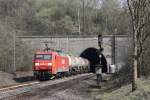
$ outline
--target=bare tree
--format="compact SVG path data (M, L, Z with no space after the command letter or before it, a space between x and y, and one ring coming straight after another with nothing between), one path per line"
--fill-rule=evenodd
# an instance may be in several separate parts
M137 70L139 66L141 58L141 56L144 50L143 45L149 34L150 33L146 32L146 25L148 24L148 20L150 15L149 8L150 4L150 0L127 0L128 7L129 9L129 13L131 17L132 32L131 33L133 37L133 44L134 50L133 67L133 76L132 87L132 91L134 91L138 88L137 87L138 70Z

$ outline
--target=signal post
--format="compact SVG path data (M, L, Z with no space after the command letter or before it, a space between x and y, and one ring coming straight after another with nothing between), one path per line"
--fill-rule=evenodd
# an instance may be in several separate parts
M102 50L103 52L102 43L102 36L100 35L98 35L98 44L99 48L98 52L100 60L99 64L95 66L95 71L97 79L97 85L101 87L102 75L102 68L103 66L101 61L102 57Z

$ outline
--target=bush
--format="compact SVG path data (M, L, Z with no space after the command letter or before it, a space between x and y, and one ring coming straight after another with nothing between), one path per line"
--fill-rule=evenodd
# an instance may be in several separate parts
M20 41L17 42L19 43L16 47L16 70L19 71L28 71L32 69L32 63L33 51L34 50L30 49L30 47Z

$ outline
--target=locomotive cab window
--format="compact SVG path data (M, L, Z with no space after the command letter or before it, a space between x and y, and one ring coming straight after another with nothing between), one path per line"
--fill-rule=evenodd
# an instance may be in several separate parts
M51 60L52 59L52 55L44 55L44 59L47 60Z
M51 60L52 59L52 55L50 54L36 54L35 57L35 59L44 60Z

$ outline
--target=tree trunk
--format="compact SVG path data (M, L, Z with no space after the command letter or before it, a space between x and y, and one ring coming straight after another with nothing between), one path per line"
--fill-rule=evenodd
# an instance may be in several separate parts
M134 57L133 70L133 76L132 87L132 91L135 91L137 88L137 75L138 61L138 57L137 59L138 51L138 47L137 36L137 32L135 32L134 37Z
M138 70L137 74L137 78L141 78L142 70L142 54L138 61L139 62L138 65L139 65L137 69L138 69L137 72Z
M133 78L132 87L132 91L135 91L137 88L137 61L138 63L137 59L134 59L133 74Z

